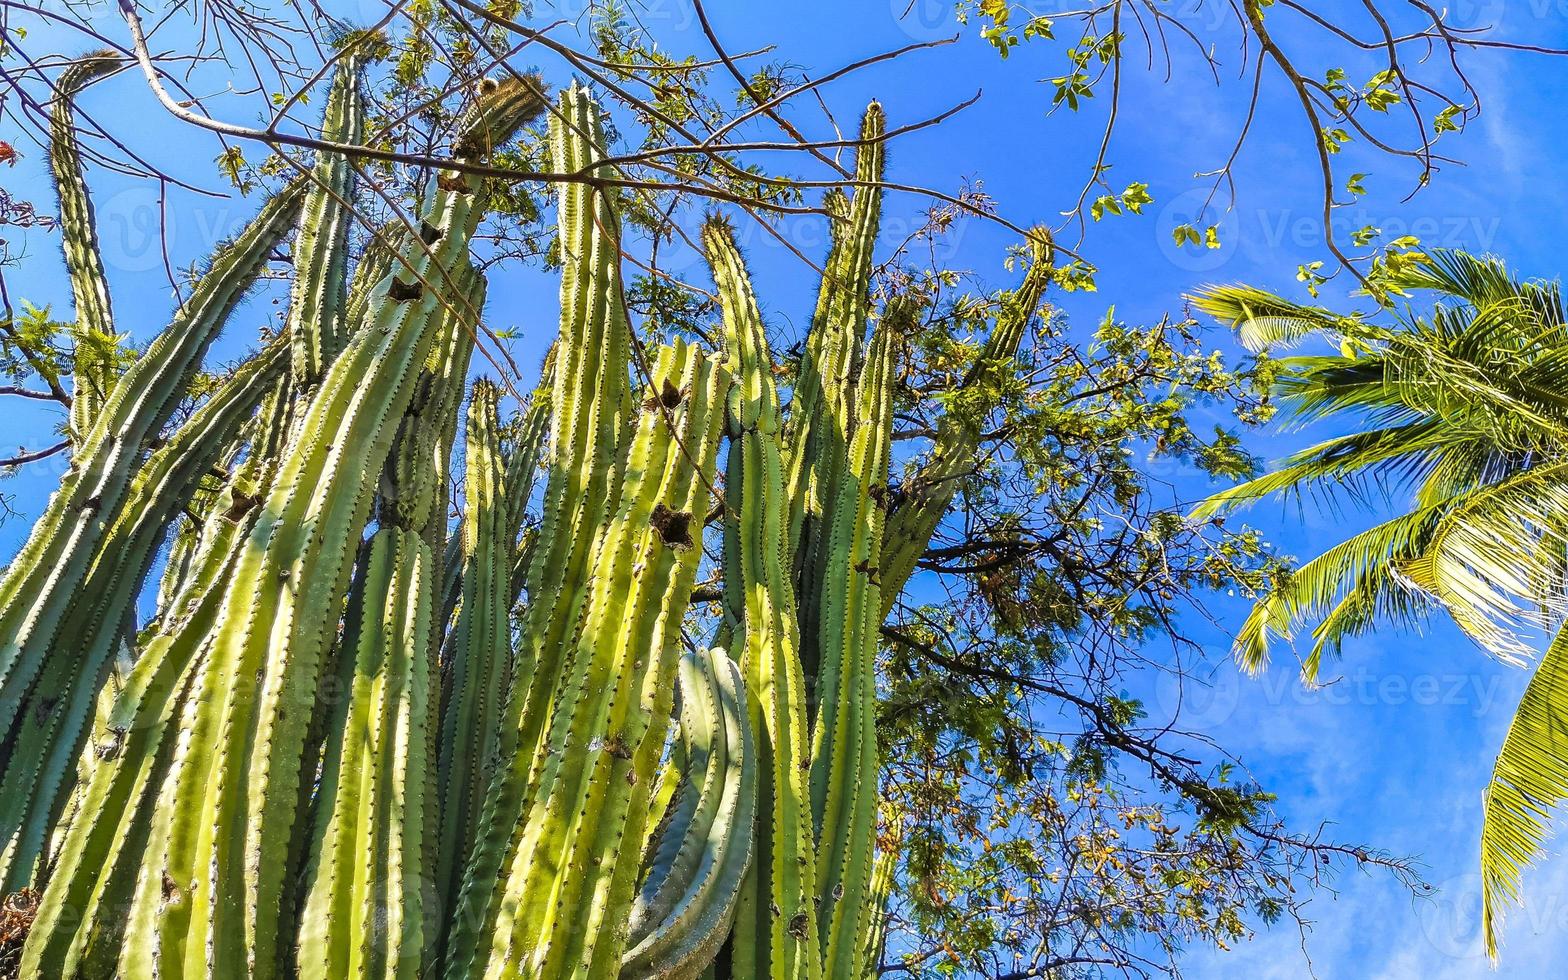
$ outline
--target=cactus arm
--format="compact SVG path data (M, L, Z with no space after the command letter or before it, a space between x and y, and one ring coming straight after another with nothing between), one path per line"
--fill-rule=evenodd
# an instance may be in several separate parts
M689 603L701 550L692 537L712 473L723 417L724 371L683 342L662 350L653 369L654 386L627 449L624 482L615 512L597 542L581 628L575 635L557 710L530 794L530 807L508 852L490 947L471 975L602 978L619 969L648 817L648 799L672 700L680 622Z
M516 651L517 677L508 700L499 767L486 798L479 837L467 863L462 889L452 915L447 954L447 975L464 976L488 955L487 931L496 914L496 885L516 828L526 812L530 771L547 728L562 670L561 655L580 616L583 586L596 530L613 503L615 462L629 410L629 334L619 275L619 219L608 196L586 184L569 183L559 186L559 224L563 256L560 333L555 345L551 409L551 447L538 541L526 577L529 599ZM550 129L552 165L556 170L577 170L604 156L599 110L586 91L575 86L562 93Z
M69 785L92 710L140 588L170 521L285 368L287 350L276 342L237 369L201 407L139 468L119 517L105 535L97 557L70 607L38 678L18 714L16 742L6 757L0 783L0 838L7 842L3 864L5 888L14 889L28 884Z
M34 682L64 614L88 570L106 531L118 514L146 447L170 418L199 367L203 353L292 223L301 196L297 184L273 197L234 243L220 251L181 311L138 360L120 377L77 456L25 543L0 580L0 730L11 730L25 695Z
M418 977L425 944L422 928L420 873L430 803L424 796L424 768L430 755L429 706L432 668L428 656L433 604L432 559L427 541L418 532L393 525L380 529L372 540L351 605L346 632L353 672L340 712L328 725L327 752L323 762L321 826L313 837L297 956L298 976L309 979Z
M507 463L506 482L507 506L507 524L514 540L512 583L510 597L515 604L525 585L530 553L536 538L523 532L528 507L548 441L551 406L550 393L553 382L553 364L547 364L540 386L532 395Z
M817 591L824 579L832 497L853 430L853 388L869 313L872 258L880 220L884 149L885 116L879 104L872 102L863 118L856 164L857 187L852 198L846 227L836 237L825 268L816 310L806 342L791 402L786 484L791 501L790 528L801 622L801 657L807 676L816 676L818 659L816 614L822 603Z
M868 906L869 923L866 929L865 953L861 966L863 980L876 980L881 974L881 965L887 942L888 905L897 881L898 858L903 838L903 824L898 816L884 814L891 825L889 837L878 850L873 867Z
M982 421L995 404L976 405L967 405L963 413L950 412L941 419L928 459L911 479L905 481L887 517L879 559L884 618L904 587L962 482L973 469ZM1033 261L1020 288L1005 297L990 336L960 390L995 391L1012 368L1014 358L1031 319L1038 310L1051 277L1050 247L1044 235L1031 241Z
M350 327L346 318L348 243L356 171L344 153L319 153L311 172L309 189L304 201L294 249L295 278L292 285L287 325L292 351L292 376L304 391L313 387L346 340ZM321 138L342 145L356 145L363 139L364 109L360 88L362 59L350 52L339 64L329 90Z
M714 824L728 786L730 771L718 681L707 652L688 651L680 660L678 674L680 701L680 736L684 776L674 806L659 826L657 843L650 849L641 885L629 917L629 942L639 944L661 925L694 880L706 852L708 831Z
M444 693L438 774L442 810L437 881L443 908L460 879L463 861L475 832L492 760L497 752L510 655L510 592L512 540L496 409L499 391L492 383L475 384L468 417L463 525L463 565L461 599L443 657L449 677Z
M874 334L860 386L857 415L860 420L834 500L825 583L822 588L820 702L814 730L811 777L811 800L818 827L816 880L825 977L857 977L865 950L869 881L874 848L877 786L875 656L882 611L876 564L882 533L891 437L893 339L898 311L890 311Z
M681 659L682 729L686 737L689 774L699 763L704 768L702 797L716 797L710 806L704 800L692 809L694 820L666 824L667 837L674 838L679 827L681 840L660 878L650 876L632 916L631 939L635 944L623 957L620 980L685 980L698 976L713 960L732 920L735 904L751 859L758 771L744 685L739 668L722 649L692 652Z
M85 55L60 75L56 85L56 96L51 113L50 167L60 202L60 225L65 257L73 294L76 319L71 331L74 345L73 390L69 427L74 447L80 449L118 374L117 347L108 283L102 263L93 205L86 189L72 103L80 89L118 69L124 63L114 52L105 50Z
M721 304L725 341L734 382L730 393L727 501L725 590L729 616L745 641L740 656L762 771L756 857L736 923L732 967L737 980L754 976L781 980L821 976L814 916L797 917L810 908L815 860L807 781L806 687L800 662L797 617L791 574L792 541L788 526L791 500L784 485L779 402L766 335L743 262L727 227L713 222L705 229L704 240ZM792 921L805 924L791 932Z

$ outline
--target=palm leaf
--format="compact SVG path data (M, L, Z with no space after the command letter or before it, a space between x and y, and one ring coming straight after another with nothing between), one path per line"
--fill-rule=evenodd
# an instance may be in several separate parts
M1553 817L1568 794L1568 629L1558 630L1529 683L1509 727L1483 798L1483 822L1481 834L1481 868L1483 891L1483 931L1487 953L1495 962L1498 950L1497 939L1505 905L1519 904L1522 872L1539 857Z
M1445 512L1443 507L1431 507L1396 517L1347 539L1296 569L1257 602L1237 634L1234 650L1238 664L1251 673L1259 673L1268 665L1270 637L1291 640L1303 623L1328 617L1331 624L1320 639L1319 652L1361 621L1352 619L1361 615L1356 606L1342 605L1347 594L1360 594L1360 608L1374 608L1385 614L1407 614L1407 625L1415 625L1422 611L1418 598L1389 596L1392 592L1409 588L1396 572L1400 563L1414 559L1424 550L1429 534Z
M1357 321L1353 318L1341 317L1325 309L1298 304L1266 291L1242 285L1209 285L1188 297L1195 307L1236 330L1243 345L1254 351L1277 346L1291 346L1314 334L1339 332Z

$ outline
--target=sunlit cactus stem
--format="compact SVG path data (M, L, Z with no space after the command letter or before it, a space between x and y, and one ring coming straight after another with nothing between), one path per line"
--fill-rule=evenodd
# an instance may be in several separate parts
M124 833L147 841L135 866L81 864L71 880L51 880L50 890L99 890L127 895L124 941L116 952L114 972L131 978L158 975L273 976L291 959L293 938L286 930L302 800L302 768L318 731L315 695L344 607L351 569L394 436L451 306L475 300L453 288L469 271L468 243L486 202L480 179L447 172L433 190L419 234L407 240L398 271L384 278L366 300L367 322L302 404L285 442L269 442L260 455L278 451L278 466L220 590L222 599L183 698L170 720L179 732L178 749L148 787L152 806L139 809ZM139 380L138 405L170 406L180 391L159 392L157 371L176 353L182 369L191 370L212 330L206 321L225 311L296 215L302 188L296 185L262 222L215 262L179 321L127 373L105 407L101 429L118 415L120 393ZM544 106L534 82L491 85L474 117L486 136L474 146L488 147ZM401 567L411 595L440 576L433 566L426 576L417 564ZM429 944L421 934L411 942L418 962ZM429 643L405 664L428 664ZM146 432L167 415L136 419Z
M555 710L567 646L581 613L594 542L605 515L612 512L617 490L616 459L631 413L629 327L619 273L619 221L609 194L584 183L564 183L557 188L562 256L560 329L554 350L550 453L536 547L526 577L529 598L514 653L517 670L504 715L498 770L486 796L475 847L469 857L449 930L446 975L456 977L482 972L489 945L487 934L499 910L498 881L512 841L527 810L530 782L540 745ZM589 168L605 155L599 109L585 89L575 86L561 93L550 126L551 166L560 172Z
M493 927L479 956L451 964L448 975L598 977L618 967L627 942L627 918L632 906L651 790L672 700L681 620L689 603L700 551L694 539L713 474L728 374L697 350L680 342L659 352L626 455L624 486L594 548L591 579L582 586L583 620L572 641L552 723L524 815L506 848Z
M27 881L40 858L51 827L65 801L93 710L115 654L122 644L140 586L152 565L166 529L286 367L285 347L276 341L237 369L179 429L143 463L126 497L125 507L106 533L98 555L71 604L41 672L16 720L17 736L5 757L0 782L0 835L7 841L6 870L12 881Z
M799 638L792 572L793 543L789 534L790 502L785 489L781 412L766 335L749 279L728 225L711 221L702 235L721 303L727 361L734 380L729 396L725 528L725 595L727 622L746 679L752 728L756 731L761 772L755 856L737 911L731 950L732 975L737 978L820 978L815 915L798 916L813 906L815 857L814 832L807 789L808 749L805 678L799 655Z
M856 431L829 510L826 575L821 589L819 707L812 736L811 802L818 829L816 888L825 977L859 977L869 913L878 788L875 657L882 617L878 563L888 492L887 484L892 433L893 365L900 331L908 328L909 306L903 302L888 310L872 338L859 386Z
M791 500L790 528L801 623L801 658L807 677L815 677L822 654L818 647L820 597L816 591L826 579L829 510L854 427L854 393L870 311L870 281L873 255L880 224L884 154L885 115L880 105L872 102L863 116L856 162L856 187L841 227L835 232L793 395L787 432L786 488Z
M247 229L217 255L172 323L119 379L28 540L0 580L0 730L13 734L21 713L46 666L77 656L77 650L56 650L54 643L63 620L78 596L108 532L117 524L147 450L188 390L209 344L293 221L302 189L294 185L269 200ZM13 838L5 846L3 885L14 888L28 883L34 869L28 851ZM88 709L75 716L78 726Z
M310 173L310 188L303 204L300 227L294 246L295 277L291 288L288 328L292 350L292 375L303 391L313 387L347 339L352 327L347 318L348 235L352 221L355 180L355 165L343 153L320 153ZM357 145L363 140L364 109L360 90L362 58L352 49L341 56L327 99L321 138L338 144Z
M94 208L85 183L73 101L84 87L122 67L126 62L111 50L84 54L60 75L55 84L55 98L51 113L49 161L60 204L59 224L74 301L75 319L71 332L73 343L73 387L69 429L74 444L79 448L94 424L119 371L119 355L107 278L102 264Z

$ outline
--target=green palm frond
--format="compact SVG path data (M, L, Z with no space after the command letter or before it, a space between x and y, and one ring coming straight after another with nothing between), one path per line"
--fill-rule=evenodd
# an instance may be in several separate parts
M1554 551L1542 545L1547 539L1561 539L1568 528L1568 462L1560 461L1523 471L1503 481L1489 485L1456 501L1435 527L1423 553L1400 569L1414 584L1437 597L1469 636L1489 651L1507 660L1520 661L1528 649L1516 637L1513 625L1530 617L1532 609L1561 614L1561 589L1553 579L1543 579L1544 559Z
M1364 482L1393 482L1426 478L1449 455L1467 456L1474 447L1466 441L1455 443L1453 431L1437 420L1428 419L1406 425L1345 434L1296 452L1275 465L1269 472L1214 494L1198 504L1191 514L1195 520L1207 519L1217 513L1250 504L1266 497L1302 493L1319 485L1351 488L1359 497Z
M1254 672L1266 665L1270 638L1291 638L1304 622L1318 620L1303 674L1314 680L1325 654L1381 623L1413 625L1441 608L1477 643L1505 659L1521 662L1528 652L1519 628L1568 618L1568 320L1557 283L1519 280L1495 257L1438 249L1389 273L1392 296L1435 293L1438 300L1424 316L1390 308L1388 327L1294 303L1248 287L1210 287L1193 302L1235 330L1247 347L1292 343L1318 332L1341 343L1340 354L1280 358L1273 392L1295 425L1328 420L1355 430L1295 454L1267 474L1210 497L1195 512L1201 517L1261 497L1328 485L1361 496L1369 481L1391 500L1408 499L1408 511L1329 549L1284 578L1259 599L1237 636L1236 656ZM1482 845L1485 944L1494 960L1503 905L1518 901L1521 873L1539 856L1553 816L1568 796L1568 627L1560 627L1536 671L1507 734L1485 797Z
M1355 317L1342 317L1326 309L1298 304L1264 290L1241 285L1208 285L1188 297L1195 307L1236 330L1243 345L1254 351L1276 346L1291 346L1316 333L1337 333L1357 323Z
M1481 870L1483 890L1483 936L1488 954L1495 962L1498 952L1497 939L1505 905L1519 904L1521 875L1539 857L1553 817L1568 794L1568 628L1557 632L1529 683L1509 727L1484 794L1481 839Z
M1365 628L1369 610L1405 619L1403 625L1417 626L1423 609L1418 597L1393 595L1410 587L1397 573L1398 565L1418 557L1445 510L1438 506L1395 517L1343 541L1293 571L1258 601L1237 634L1234 653L1240 666L1255 674L1268 666L1270 638L1292 639L1305 622L1325 620L1316 654L1336 645L1339 638ZM1359 597L1350 605L1343 603L1348 594Z
M1500 258L1488 255L1478 256L1454 249L1434 249L1426 253L1426 261L1405 266L1392 277L1391 284L1404 291L1430 290L1456 297L1478 308L1498 299L1511 296L1519 292L1519 285Z

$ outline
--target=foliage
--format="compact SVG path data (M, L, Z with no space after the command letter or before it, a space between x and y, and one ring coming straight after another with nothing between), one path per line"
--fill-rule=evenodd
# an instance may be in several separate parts
M1384 625L1413 629L1434 612L1445 612L1485 650L1516 663L1530 652L1519 629L1558 626L1564 613L1563 594L1565 408L1560 377L1568 358L1568 328L1557 283L1518 280L1498 259L1436 250L1375 269L1380 296L1436 293L1437 301L1426 315L1385 307L1386 317L1332 313L1245 287L1213 287L1197 297L1198 306L1236 328L1251 347L1283 346L1318 334L1339 345L1339 354L1284 357L1273 386L1295 422L1351 421L1353 430L1300 451L1261 476L1218 494L1198 509L1203 516L1273 494L1342 493L1357 502L1394 500L1400 512L1296 567L1273 575L1237 637L1237 659L1251 671L1264 668L1271 637L1290 639L1311 623L1313 645L1302 667L1305 681L1315 682L1325 655L1338 656L1344 641ZM1568 795L1568 758L1558 736L1568 715L1568 690L1561 672L1565 641L1560 631L1543 654L1503 743L1485 799L1481 854L1487 948L1494 957L1503 905L1518 900L1521 871L1539 855L1551 815Z

